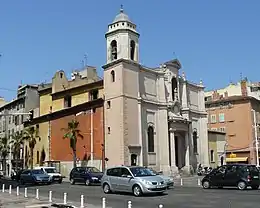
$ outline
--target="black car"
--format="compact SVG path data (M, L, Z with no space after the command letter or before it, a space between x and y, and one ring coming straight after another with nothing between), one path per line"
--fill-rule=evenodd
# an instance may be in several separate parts
M204 189L208 189L212 187L216 187L221 188L226 186L227 187L236 187L240 190L246 189L249 185L252 189L256 190L259 188L260 182L260 174L258 169L255 165L241 164L229 164L227 165L221 166L215 169L214 169L202 179L202 185Z
M103 175L103 174L101 171L94 167L75 167L77 168L73 168L70 173L70 182L71 184L75 184L76 182L81 183L83 183L88 186L88 185L95 184L99 184L101 183L101 179Z

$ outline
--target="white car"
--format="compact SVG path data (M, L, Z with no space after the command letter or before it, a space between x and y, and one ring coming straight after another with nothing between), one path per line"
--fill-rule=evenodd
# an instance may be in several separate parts
M62 183L62 179L63 179L62 175L58 172L57 171L55 167L51 167L39 166L41 167L36 167L33 169L38 169L39 171L39 169L43 171L51 177L52 182L55 182Z

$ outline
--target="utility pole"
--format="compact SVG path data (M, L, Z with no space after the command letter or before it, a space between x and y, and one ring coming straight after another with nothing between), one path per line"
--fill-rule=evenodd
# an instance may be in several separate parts
M256 151L256 161L257 159L256 164L258 168L259 166L259 146L257 132L257 124L256 115L256 111L254 110L252 110L253 114L254 125L253 129L254 127L254 135L255 139Z

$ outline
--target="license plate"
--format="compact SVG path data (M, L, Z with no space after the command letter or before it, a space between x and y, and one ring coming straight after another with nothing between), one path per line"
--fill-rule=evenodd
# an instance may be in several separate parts
M260 177L257 176L252 177L256 179Z
M160 188L164 187L160 185L155 188Z

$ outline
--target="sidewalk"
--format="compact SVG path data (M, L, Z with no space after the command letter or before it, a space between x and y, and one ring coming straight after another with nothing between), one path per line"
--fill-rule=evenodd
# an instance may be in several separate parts
M15 192L15 194L10 194L7 192L0 192L0 208L44 208L53 207L50 205L54 204L58 204L62 205L63 204L63 200L54 198L52 200L53 202L51 203L49 202L47 197L45 197L41 196L40 199L36 199L35 196L29 195L29 193L27 198L21 195L17 196ZM76 208L78 208L80 207L80 203L78 202L76 202L68 201L66 205L69 206ZM84 204L84 207L93 208L101 208L101 203L100 206L90 205L92 204Z

